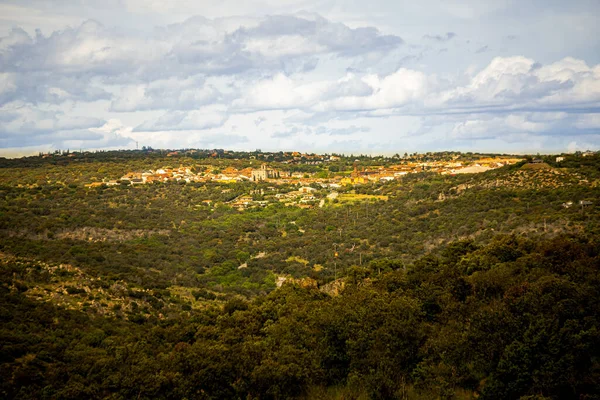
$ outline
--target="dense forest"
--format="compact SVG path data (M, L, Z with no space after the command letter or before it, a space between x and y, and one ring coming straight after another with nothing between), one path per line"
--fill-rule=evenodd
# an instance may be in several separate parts
M249 167L248 155L232 154L214 159L203 153L168 158L162 153L143 151L90 154L82 157L34 157L0 162L0 397L21 399L66 398L283 399L390 399L469 398L600 399L600 216L600 156L567 155L560 165L548 156L543 164L521 163L479 174L454 176L423 172L392 181L339 188L340 197L313 208L288 207L279 203L241 210L229 204L241 195L269 192L272 183L176 182L88 187L87 183L120 176L128 172L174 164ZM343 158L334 165L309 165L307 172L350 170L355 162ZM314 186L325 197L328 189ZM276 190L293 190L293 184Z

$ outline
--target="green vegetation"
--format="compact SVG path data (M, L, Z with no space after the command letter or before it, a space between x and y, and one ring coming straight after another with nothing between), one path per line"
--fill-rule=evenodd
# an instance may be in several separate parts
M248 167L258 154L199 152L168 158L154 151L2 160L0 171L0 398L197 398L201 399L362 398L487 398L592 399L600 397L600 274L600 206L600 156L569 155L559 165L548 157L543 168L520 164L476 175L444 176L427 172L405 175L401 180L338 189L339 197L311 210L278 204L238 211L227 203L235 198L268 187L268 183L160 183L135 186L87 187L83 184L137 170L174 164ZM348 171L356 158L366 165L383 161L352 156L329 166L329 171ZM298 164L297 168L327 169L320 166ZM444 153L425 157L455 157Z

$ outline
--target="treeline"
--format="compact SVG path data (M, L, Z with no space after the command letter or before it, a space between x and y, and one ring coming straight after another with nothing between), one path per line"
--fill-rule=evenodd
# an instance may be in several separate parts
M484 247L469 241L454 242L437 255L427 255L408 265L392 260L374 260L369 267L350 273L341 295L332 297L315 289L289 285L249 302L233 298L223 306L193 312L190 317L132 322L96 317L28 300L13 281L15 271L3 269L0 290L0 395L4 398L37 399L121 398L276 399L301 397L330 399L373 398L479 398L594 399L600 397L600 273L600 244L596 237L564 236L542 241L510 235L498 237Z

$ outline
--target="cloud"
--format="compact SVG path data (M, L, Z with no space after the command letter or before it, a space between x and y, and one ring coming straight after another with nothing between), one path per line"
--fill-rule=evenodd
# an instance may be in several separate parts
M68 148L71 149L96 149L119 148L134 148L134 141L131 137L124 136L116 132L100 132L89 130L73 131L66 135L62 133L57 134L52 136L52 147L62 149Z
M569 142L566 148L568 153L573 153L579 151L597 150L599 147L597 142L575 141L571 141L573 142Z
M42 72L46 71L68 73L87 73L95 75L117 75L137 69L137 64L130 61L149 62L156 60L155 54L145 40L120 35L105 28L96 21L88 20L76 28L67 28L61 31L57 31L47 37L38 32L33 38L23 31L18 29L11 31L8 37L0 39L0 64L4 71L17 72Z
M148 84L127 86L122 88L119 93L112 101L110 107L110 111L121 112L125 112L164 109L173 110L190 110L199 108L206 105L218 103L223 100L223 95L215 86L206 83L204 78L196 76L183 79L173 78L157 80Z
M30 106L19 105L15 104L8 104L0 109L0 138L22 138L26 136L32 137L59 131L68 131L93 127L98 127L104 123L101 119L86 117L65 115L63 112L51 110L44 110Z
M463 111L468 112L478 111L512 112L520 110L527 111L586 110L600 110L600 65L591 68L584 61L569 58L544 66L528 58L518 56L516 57L495 57L488 66L472 77L467 85L460 86L431 95L427 98L426 105L431 109L445 109L449 112Z
M133 140L126 135L130 130L120 125L116 127L114 119L106 122L101 119L80 116L68 115L61 111L53 110L45 110L29 105L10 104L0 108L0 148L24 147L65 149L70 148L97 148L120 147L129 146Z
M364 110L395 107L405 105L413 101L417 101L426 94L427 76L421 72L402 68L394 73L384 77L376 75L366 75L360 78L353 74L348 74L343 78L336 81L315 81L307 83L297 81L282 74L278 74L274 78L261 81L251 87L243 97L233 102L233 107L243 111L271 109L302 109L322 112L329 111L341 111Z
M277 109L301 109L314 107L317 103L338 97L351 96L363 96L372 93L372 87L366 82L353 74L348 74L344 77L335 81L317 81L305 82L297 81L281 73L271 78L262 80L248 88L240 99L235 100L232 105L234 109L243 111Z
M185 111L170 111L155 119L144 122L133 129L134 132L174 131L193 130L202 130L221 127L226 122L228 118L227 114L220 110L210 107L201 110Z
M451 137L455 139L490 139L506 135L512 135L525 133L532 134L540 133L548 130L552 124L532 121L524 115L515 114L511 114L507 116L488 116L476 115L475 118L462 121L455 124L451 132Z
M22 73L8 72L10 73L0 73L0 105L16 101L22 101L35 104L40 103L59 104L69 101L83 101L90 102L100 100L107 100L111 98L111 94L96 84L77 77L59 75L43 72L34 72L26 74Z
M211 134L204 136L200 137L196 143L197 147L204 148L230 148L235 147L235 145L246 143L249 141L247 137L242 135L226 134Z
M486 52L489 51L489 46L487 45L485 45L479 48L475 51L475 54L481 54Z
M320 135L337 136L345 136L352 135L356 133L365 133L370 131L370 128L363 126L359 126L352 125L347 127L341 128L332 128L320 126L314 129L314 134Z
M0 65L5 72L59 72L63 74L88 74L87 78L97 76L109 78L115 82L180 77L201 73L208 75L236 74L251 70L279 70L287 64L292 64L303 70L314 68L316 60L310 57L319 54L328 54L340 57L351 57L377 52L387 52L401 45L404 41L398 36L381 34L375 27L351 28L341 23L336 23L314 14L310 15L280 15L242 19L236 18L210 19L202 17L193 17L181 23L157 28L152 36L144 38L110 29L93 20L86 21L76 28L65 28L46 37L39 32L33 38L22 29L14 28L7 36L0 39ZM310 61L298 63L295 59L308 57Z
M286 130L277 132L271 135L272 138L280 139L313 135L336 136L347 136L359 133L369 132L370 128L363 126L359 126L351 125L346 127L342 127L314 126L298 126L296 125Z
M457 36L457 34L453 32L447 32L446 34L442 35L430 35L428 34L423 36L423 39L431 40L439 42L445 42L450 40Z
M600 133L600 114L581 114L583 115L578 115L574 125L577 129L586 130L591 130L597 133Z
M401 45L403 41L400 37L392 35L382 35L375 27L362 27L353 29L341 23L334 23L318 15L293 16L268 16L258 25L249 29L241 28L231 35L234 40L244 43L246 49L269 57L284 55L302 55L318 53L331 53L343 56L350 56L381 51L388 51Z
M276 132L271 135L272 138L277 139L291 138L292 137L299 136L300 133L304 135L308 134L308 130L307 128L301 129L297 127L296 127L289 128L291 129Z
M333 120L355 121L361 117L380 120L402 115L425 116L433 123L414 130L412 135L421 135L444 126L455 140L488 139L516 134L549 136L587 134L595 128L595 117L600 109L600 66L591 67L581 60L567 58L544 66L525 57L495 57L484 69L467 71L466 80L462 77L440 79L435 75L411 69L401 68L389 75L361 74L347 74L343 79L308 81L280 74L258 82L241 92L245 95L234 102L230 112L246 112L266 110L300 110L285 118L294 128L274 130L273 138L291 138L295 136L318 134L312 127L325 124ZM583 112L586 119L576 116Z
M133 128L125 125L118 119L111 119L107 121L101 126L96 128L89 128L89 131L106 135L129 136L133 130Z
M340 96L334 99L321 102L316 109L320 111L336 110L341 111L385 109L390 108L406 106L411 104L417 106L427 93L428 89L428 78L423 72L402 68L393 73L384 77L376 75L366 75L362 80L371 88L370 95L348 95Z

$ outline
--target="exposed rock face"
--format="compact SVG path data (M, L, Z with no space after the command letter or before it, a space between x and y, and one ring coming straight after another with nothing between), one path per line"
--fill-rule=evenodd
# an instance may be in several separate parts
M342 279L338 279L320 287L320 291L332 296L336 296L340 294L343 290L345 287L345 280Z
M320 291L332 296L336 296L340 294L345 287L345 279L339 279L319 287L317 281L311 278L307 278L297 279L289 277L279 276L276 282L276 286L279 288L285 284L289 284L296 285L300 287L305 288L319 289Z
M297 279L289 277L279 276L276 281L276 285L278 288L286 284L294 284L299 286L303 288L318 288L318 284L316 280L307 277L305 278Z

